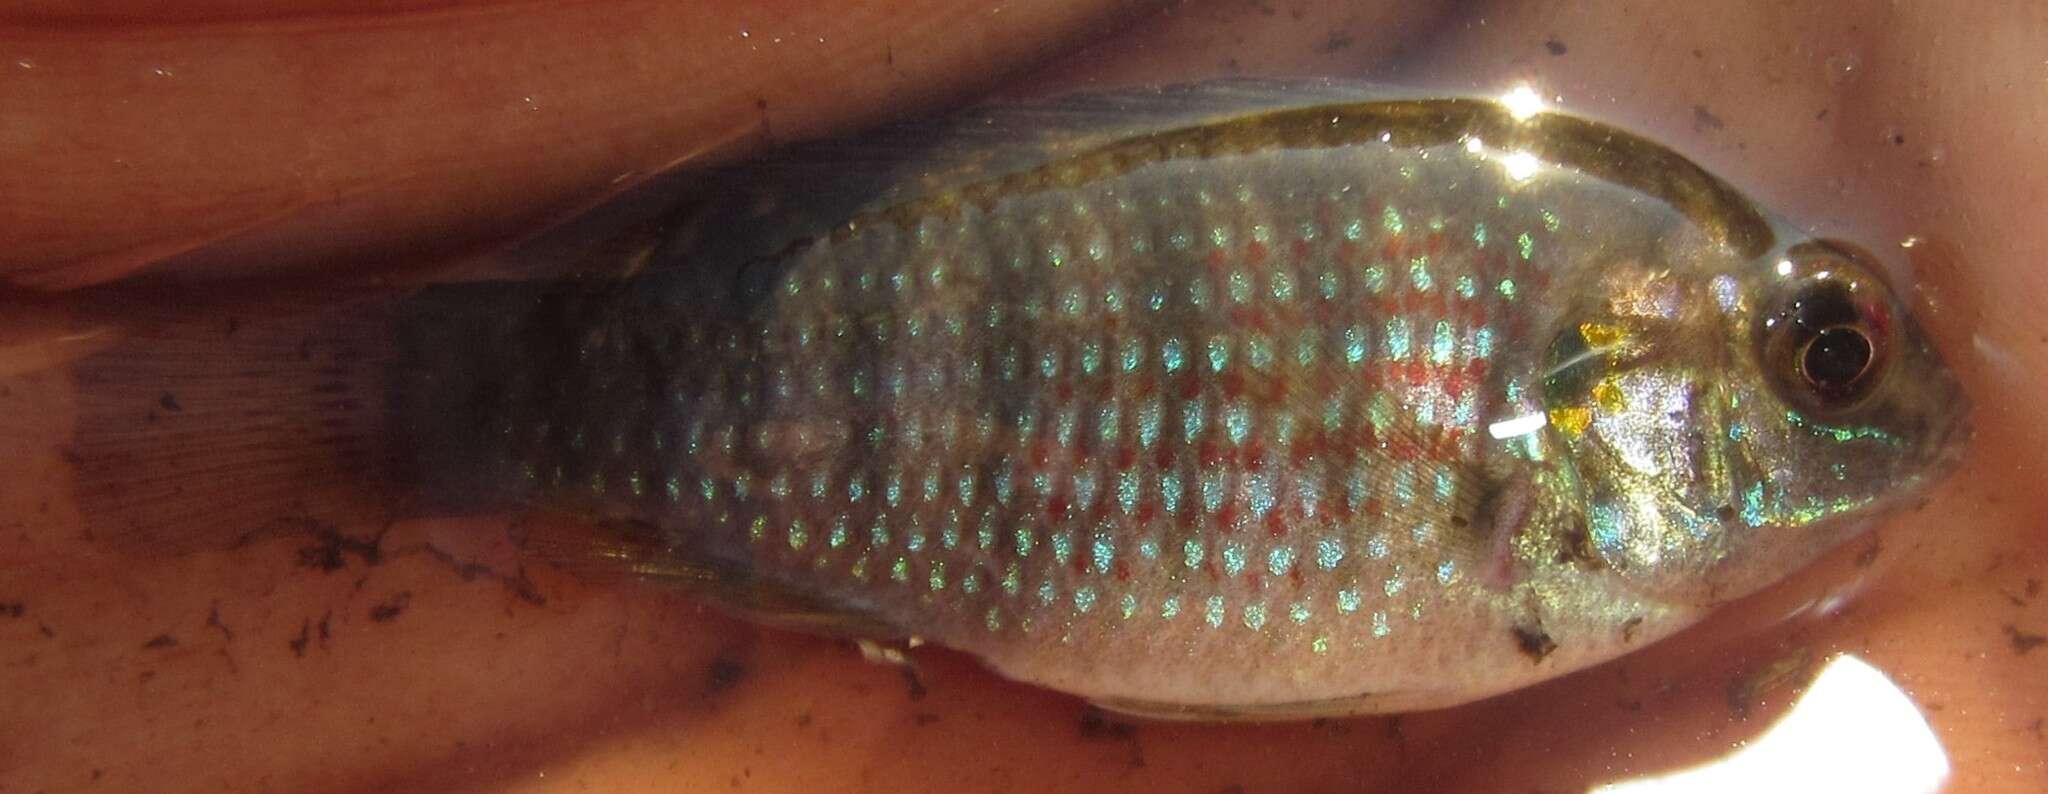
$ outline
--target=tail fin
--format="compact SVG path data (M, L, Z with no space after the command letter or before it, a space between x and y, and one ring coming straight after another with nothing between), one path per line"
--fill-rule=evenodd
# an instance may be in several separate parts
M76 314L92 326L119 328L119 340L74 364L78 420L70 455L76 470L75 491L87 531L95 540L128 552L178 553L234 546L262 534L315 526L389 521L396 513L387 438L388 368L392 355L392 300L268 300L260 304L161 294L145 298L116 295Z

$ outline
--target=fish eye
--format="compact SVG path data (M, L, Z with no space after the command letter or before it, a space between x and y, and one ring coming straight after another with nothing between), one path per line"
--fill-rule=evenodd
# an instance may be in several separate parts
M1873 353L1872 344L1866 332L1854 326L1834 326L1826 329L1809 339L1799 357L1800 371L1809 385L1817 391L1824 393L1837 393L1852 390L1869 371Z
M1827 413L1851 409L1868 397L1883 378L1889 345L1889 295L1884 285L1851 254L1830 245L1814 245L1797 247L1785 261L1792 266L1779 268L1785 288L1778 308L1762 318L1762 363L1780 392L1788 401L1805 410Z

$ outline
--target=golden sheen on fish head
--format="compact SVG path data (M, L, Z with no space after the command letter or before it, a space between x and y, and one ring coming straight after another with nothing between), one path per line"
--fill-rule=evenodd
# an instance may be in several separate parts
M1605 269L1546 350L1543 389L1546 420L1569 453L1583 496L1586 554L1615 573L1625 587L1656 600L1705 606L1738 597L1788 575L1925 490L1954 466L1968 436L1968 399L1868 253L1845 243L1782 235L1787 241L1747 259L1717 245L1674 244L1663 250L1664 261L1618 263Z

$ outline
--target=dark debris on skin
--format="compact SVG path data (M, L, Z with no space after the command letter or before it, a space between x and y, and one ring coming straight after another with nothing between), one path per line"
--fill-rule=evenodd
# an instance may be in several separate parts
M1554 639L1539 626L1517 626L1512 627L1511 632L1519 650L1534 663L1539 663L1558 647Z
M409 605L412 595L409 591L401 591L391 598L372 607L368 614L369 619L374 622L383 623L390 622L400 616Z
M2048 635L2026 632L2011 624L2006 624L2003 628L2008 637L2009 642L2016 655L2025 655L2048 641Z

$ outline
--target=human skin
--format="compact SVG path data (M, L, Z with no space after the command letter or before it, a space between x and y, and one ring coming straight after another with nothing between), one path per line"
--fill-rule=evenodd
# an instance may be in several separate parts
M1790 580L1728 606L1697 628L1618 661L1485 702L1427 713L1278 725L1161 725L1107 717L1068 697L1000 680L955 653L913 649L914 672L866 662L845 643L748 626L686 594L634 582L588 581L516 559L501 519L339 526L348 537L287 536L226 551L173 557L112 551L82 539L62 448L72 433L72 386L63 368L1 377L0 382L0 790L1008 790L1565 790L1709 761L1764 730L1826 658L1854 653L1909 693L1940 736L1958 791L2035 791L2048 779L2048 601L2036 454L2048 437L2032 396L2048 392L2048 323L2032 306L2047 290L2048 226L2033 219L2048 190L2041 131L2048 120L2048 10L2021 3L1830 4L1500 3L1414 11L1332 2L1199 2L1132 17L1079 3L1022 3L947 17L966 4L893 2L825 14L826 3L708 4L673 14L625 3L442 5L439 10L250 18L259 5L224 2L193 20L54 19L23 3L0 14L40 25L0 31L0 70L24 57L53 82L26 89L19 70L0 80L0 277L29 290L93 283L143 269L189 277L435 269L607 193L616 178L681 159L741 156L765 140L852 128L901 105L938 106L986 89L1012 95L1245 73L1328 74L1486 94L1526 79L1570 109L1613 121L1673 146L1789 217L1880 250L1973 395L1978 436L1963 469L1927 501ZM361 60L410 58L454 77L444 81L373 81ZM512 84L568 116L543 122L506 119ZM149 81L193 78L194 61L221 70L176 102ZM267 95L264 114L224 117L232 96ZM785 49L754 56L744 42L780 35ZM30 338L35 329L0 324L0 342ZM789 53L824 34L833 53ZM373 130L327 138L339 118ZM345 32L322 47L289 37Z

